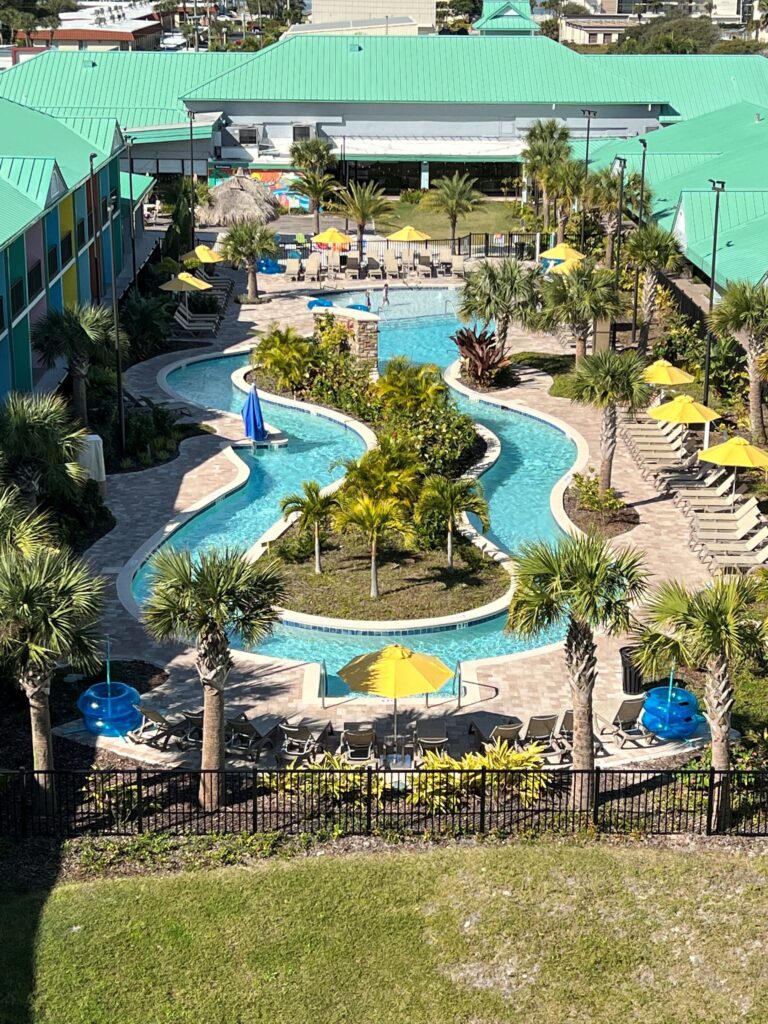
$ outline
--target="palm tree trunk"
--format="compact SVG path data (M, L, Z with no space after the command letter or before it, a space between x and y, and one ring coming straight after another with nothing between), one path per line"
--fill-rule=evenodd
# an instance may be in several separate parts
M249 301L255 301L258 296L257 273L256 262L254 261L248 263L246 268L247 272L247 296Z
M601 461L600 468L599 491L600 497L604 497L611 485L612 469L616 446L617 420L617 410L615 405L611 404L603 409L601 425L600 444Z
M33 760L33 768L35 773L33 795L36 811L46 814L52 813L55 809L55 780L53 774L54 762L49 700L53 672L45 670L37 672L29 670L21 675L19 682L29 702Z
M214 629L201 634L198 643L196 666L203 689L204 704L203 711L203 729L199 802L206 811L215 810L221 801L223 790L223 773L225 766L224 731L224 689L232 664L228 641L225 632Z
M456 248L455 244L456 240L457 217L450 217L451 243L451 254L455 256Z
M550 208L548 191L546 185L542 184L543 223L543 228L546 233L549 229L550 223Z
M575 361L577 365L587 356L587 344L589 332L589 325L573 325L572 330L575 342Z
M763 347L754 336L751 336L746 346L747 364L749 383L749 395L750 429L753 443L760 445L766 443L766 434L762 403L762 383L758 367L758 360L762 352Z
M378 599L379 595L377 567L377 542L375 538L371 541L371 565L370 570L371 580L370 595L371 599Z
M564 237L566 228L568 221L568 217L565 211L565 204L561 204L558 209L557 228L557 243L559 244L564 242Z
M320 532L320 527L319 523L314 523L314 537L315 559L315 574L322 574L321 557Z
M614 238L614 232L608 229L604 223L605 239L605 265L609 270L613 264Z
M314 234L320 234L320 204L316 199L312 201L312 206L314 218Z
M592 631L586 624L570 617L565 642L565 655L570 685L573 710L573 784L571 796L572 807L583 812L589 810L593 799L594 789L592 774L594 766L593 709L592 702L596 671L596 647Z
M358 253L359 265L362 269L363 253L363 248L365 223L357 225L358 245ZM361 270L357 272L360 274Z
M705 712L711 735L712 767L715 772L714 789L711 795L712 805L712 826L716 832L727 826L730 814L729 797L730 743L731 713L734 701L734 692L727 659L721 656L710 661L708 665L705 686Z
M639 337L638 351L641 355L645 355L648 349L650 329L654 318L657 300L657 289L658 277L656 271L647 267L644 273L641 308L641 323Z
M453 537L453 524L449 522L447 533L447 566L450 571L454 568Z
M81 422L83 426L88 426L87 393L87 369L85 372L70 366L72 381L72 400L76 418Z

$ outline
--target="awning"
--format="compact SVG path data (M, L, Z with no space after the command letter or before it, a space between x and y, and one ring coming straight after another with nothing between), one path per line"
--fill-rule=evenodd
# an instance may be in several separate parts
M155 178L149 175L137 174L132 175L127 172L120 171L120 194L122 199L126 201L130 201L132 185L133 203L134 209L143 201L155 185Z
M338 135L334 140L334 151L337 158L343 155L346 160L387 161L444 161L458 162L473 161L518 162L526 141L522 139L500 139L496 137L380 137L345 136L343 140Z

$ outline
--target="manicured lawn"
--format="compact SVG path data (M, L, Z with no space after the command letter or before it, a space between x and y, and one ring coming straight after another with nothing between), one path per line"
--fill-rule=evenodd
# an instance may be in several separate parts
M377 230L390 233L405 225L409 224L437 239L450 239L450 227L445 217L426 208L421 204L412 204L399 201L394 204L392 213L387 219L387 225L377 225ZM504 201L488 202L468 216L460 219L457 226L457 235L464 235L468 233L498 233L520 230L518 222L512 215L513 204Z
M254 866L172 876L152 876L60 886L47 898L32 894L6 900L0 926L1 1023L14 1024L351 1024L497 1024L530 1020L542 1024L582 1021L591 1024L695 1024L766 1020L768 1005L766 886L768 867L764 859L736 853L590 845L521 844L517 846L268 861ZM29 1015L23 1004L34 949L34 991Z

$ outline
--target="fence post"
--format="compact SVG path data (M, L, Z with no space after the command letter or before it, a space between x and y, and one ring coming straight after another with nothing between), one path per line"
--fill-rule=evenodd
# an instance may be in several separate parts
M489 255L489 237L490 239L489 233L486 232L484 235L484 255L486 259Z
M714 801L715 779L715 769L710 767L709 774L706 825L706 835L710 837L713 833L713 813Z
M137 794L137 825L138 833L142 834L144 830L143 811L143 790L142 783L143 779L141 766L138 766L136 772Z
M594 787L592 807L592 825L595 830L599 832L599 808L600 788L601 770L600 766L596 766L594 770Z
M252 834L256 834L258 832L257 809L258 769L254 767L252 775Z
M366 771L366 835L370 835L372 831L372 780L373 770L371 765L368 765Z
M479 834L484 834L486 829L486 798L487 776L487 769L484 764L481 769L480 804Z
M27 774L26 769L22 767L19 771L20 805L20 818L19 823L21 838L28 838L27 797Z

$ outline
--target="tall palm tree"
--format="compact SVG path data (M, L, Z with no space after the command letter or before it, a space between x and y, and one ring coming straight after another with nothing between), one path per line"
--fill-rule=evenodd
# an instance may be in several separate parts
M454 480L444 476L434 475L426 478L416 509L416 521L442 524L447 536L447 566L451 571L454 567L454 536L463 514L474 514L479 519L484 531L490 527L489 507L483 493L482 485L476 480L465 478Z
M290 157L292 162L297 169L323 175L329 167L335 163L335 157L332 152L332 146L323 139L315 138L302 140L293 143L290 148Z
M393 205L385 196L384 189L371 181L364 185L353 182L349 183L347 190L340 191L334 205L338 209L356 225L359 257L362 261L364 232L368 222L373 222L377 219L384 220L391 211Z
M203 691L204 704L200 794L200 802L206 810L216 809L221 799L221 774L224 768L224 690L232 665L230 646L233 635L246 647L255 645L267 637L278 619L276 608L284 598L283 582L275 565L262 560L251 562L237 549L205 550L194 558L188 550L161 549L150 562L150 594L144 607L143 618L149 633L159 641L178 640L196 645L195 664Z
M543 274L540 267L526 268L512 257L496 263L485 261L475 270L468 273L460 294L459 316L463 321L479 320L486 326L494 321L496 332L506 349L509 343L508 334L513 323L527 324L539 303Z
M760 374L760 360L766 350L766 339L768 335L768 286L744 281L729 281L710 315L710 324L716 333L733 335L746 352L749 383L750 428L753 440L757 445L767 442L762 405L762 386Z
M366 496L376 499L392 499L408 512L415 503L423 477L423 468L416 453L399 439L385 434L377 446L356 459L343 460L338 463L345 471L344 494L346 498Z
M38 547L51 547L55 545L55 532L52 521L46 512L27 508L17 488L10 486L0 491L0 550L10 550L24 556L30 556Z
M132 358L137 362L153 357L161 351L167 339L170 320L170 308L167 298L156 296L143 296L137 288L133 287L121 304L120 315L120 323L128 341Z
M385 371L379 378L376 385L379 395L383 398L390 409L407 412L438 404L444 404L448 391L438 367L433 364L417 364L402 356L396 356L388 361Z
M402 507L397 501L391 498L379 498L354 493L348 498L344 497L334 518L336 528L340 531L351 529L362 534L370 546L370 597L375 600L379 597L378 574L378 553L379 543L386 534L395 533L405 536L410 535L410 528L404 517Z
M259 258L274 257L277 253L277 244L274 232L257 222L244 220L232 225L227 232L222 242L222 254L235 268L244 267L247 274L247 296L249 301L255 301L258 296L257 267Z
M0 407L0 472L5 479L16 486L27 504L34 509L44 495L62 495L73 494L76 486L85 480L85 473L77 460L85 445L85 431L72 423L67 402L57 394L11 393L6 396Z
M625 245L625 252L630 263L643 272L642 307L642 317L639 339L638 349L643 355L647 351L650 329L655 317L657 302L657 291L660 272L673 273L679 269L683 262L683 255L679 241L673 233L662 228L654 222L649 222L635 229L629 236Z
M599 630L612 634L624 634L631 624L631 607L646 591L646 575L641 551L629 548L614 551L600 534L563 536L557 543L537 542L524 545L512 559L514 588L508 616L508 629L523 638L533 639L559 625L566 625L565 659L574 716L573 743L573 767L578 772L590 772L594 769L593 696L597 669L594 631ZM583 808L591 802L593 789L588 776L574 776L573 805Z
M325 493L317 481L307 481L302 484L302 493L292 493L281 500L280 506L283 516L296 515L299 532L312 529L314 540L315 566L315 574L322 574L321 555L321 531L330 521L339 504L337 496L331 493Z
M566 125L556 119L538 119L528 128L524 148L521 155L526 174L541 188L545 231L549 231L550 219L550 203L549 192L552 168L569 158L570 154L570 134Z
M762 595L762 585L755 576L742 576L730 579L718 578L712 583L699 589L691 589L676 581L665 581L656 588L645 605L641 617L644 625L636 630L633 638L639 647L635 659L639 667L650 676L678 665L704 668L706 672L705 693L705 712L711 733L712 767L718 772L727 772L730 766L730 744L731 714L734 701L733 668L735 663L744 659L764 656L768 648L768 625L757 617L754 604ZM715 822L722 824L727 811L723 804L723 786L716 786L714 797Z
M340 188L338 181L331 175L303 169L291 184L292 191L308 198L314 218L313 234L318 234L320 230L320 214L321 208L329 203L337 194Z
M568 377L568 394L572 401L601 410L601 416L599 493L603 497L611 486L612 469L617 437L617 410L620 405L632 412L647 405L651 396L651 390L644 380L645 365L643 359L632 351L621 354L614 351L604 351L585 357Z
M586 357L589 334L597 320L613 319L621 313L623 305L616 287L615 274L606 268L595 268L591 261L583 260L567 274L552 275L542 283L543 315L544 322L551 326L566 325L572 333L576 347L576 364Z
M430 209L444 216L448 219L450 229L451 251L455 252L456 229L459 218L466 216L483 205L485 201L483 194L474 188L477 179L473 178L466 174L455 172L452 176L436 179L422 201L425 208Z
M114 349L114 323L111 310L106 307L79 303L60 310L50 309L34 326L32 332L32 344L46 367L53 367L59 359L65 359L72 381L72 396L75 415L84 426L88 424L87 393L87 381L89 370L95 361L105 360Z
M582 196L584 191L586 176L584 165L582 161L568 158L555 163L548 175L548 183L555 198L557 231L557 243L564 242L566 228L575 204Z
M587 176L584 185L585 205L596 212L601 222L605 236L605 266L611 268L613 264L614 241L619 227L619 219L618 206L621 188L620 175L614 172L611 167L605 167ZM623 208L635 208L639 206L642 178L637 172L631 172L624 177L623 196ZM650 200L650 193L646 185L644 193L644 206L647 210Z
M87 565L66 551L40 546L25 554L8 547L0 550L0 651L9 664L13 676L29 702L32 738L33 765L36 772L52 772L54 765L49 702L54 671L58 662L63 661L85 671L91 671L99 665L99 642L97 632L105 581L92 575ZM36 785L46 799L46 807L52 808L54 788L52 775L37 777Z

